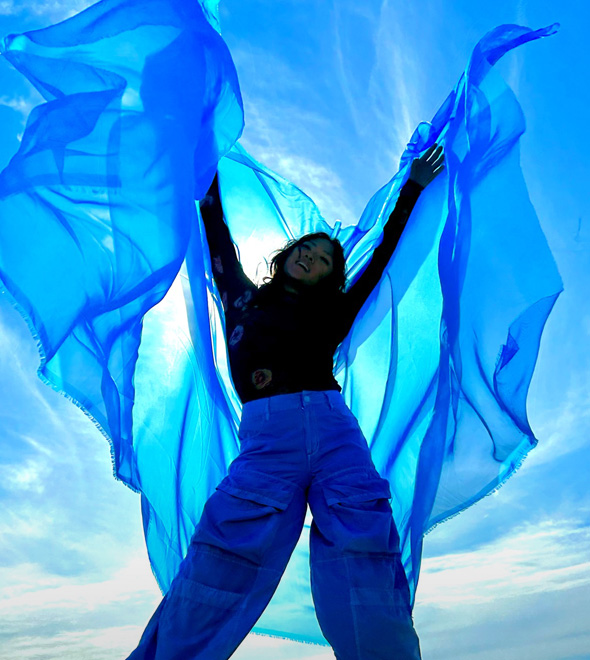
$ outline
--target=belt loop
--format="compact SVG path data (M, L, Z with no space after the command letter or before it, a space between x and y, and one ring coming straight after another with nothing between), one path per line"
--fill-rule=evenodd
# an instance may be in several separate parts
M334 410L333 409L333 406L332 399L330 395L330 392L325 391L324 394L327 400L330 411Z
M271 397L267 397L266 402L265 418L268 423L270 419L270 417Z

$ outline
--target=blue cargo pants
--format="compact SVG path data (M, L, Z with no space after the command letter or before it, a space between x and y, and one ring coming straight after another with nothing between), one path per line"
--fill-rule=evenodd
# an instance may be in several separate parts
M399 539L391 513L389 484L375 470L365 438L339 392L327 391L279 395L245 404L239 433L241 450L225 477L207 502L177 577L147 626L139 645L127 660L227 660L258 620L276 589L303 528L308 501L313 517L310 533L311 588L318 621L338 660L420 660L419 644L411 616L409 591L399 552Z

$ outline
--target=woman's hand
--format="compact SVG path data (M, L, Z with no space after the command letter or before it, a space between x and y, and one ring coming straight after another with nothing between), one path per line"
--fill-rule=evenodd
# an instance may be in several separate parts
M441 173L444 168L444 158L443 147L439 146L435 143L419 158L415 158L412 163L409 179L414 181L424 188L436 178Z

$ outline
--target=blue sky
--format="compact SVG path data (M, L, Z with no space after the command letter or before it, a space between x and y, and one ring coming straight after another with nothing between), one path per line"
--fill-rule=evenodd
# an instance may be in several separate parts
M246 127L242 143L255 157L304 189L317 202L327 220L356 221L370 195L394 174L403 147L418 121L430 118L456 82L476 41L495 25L512 22L535 27L561 22L558 35L521 47L498 65L516 92L527 119L527 131L521 142L522 164L531 197L566 286L548 322L529 398L529 419L540 443L517 473L500 491L428 534L414 617L426 660L590 660L590 326L590 201L586 193L590 140L584 131L590 99L586 34L590 8L584 0L536 1L416 0L412 3L338 0L222 0L222 29L237 66L245 103ZM132 649L159 599L143 542L138 496L113 480L108 445L84 414L36 379L37 349L19 315L0 297L0 658L105 660L122 657ZM0 64L0 166L15 152L26 115L40 98L4 60ZM54 22L90 4L82 0L0 0L0 34L19 32ZM234 656L237 660L295 658L333 659L324 648L251 636Z

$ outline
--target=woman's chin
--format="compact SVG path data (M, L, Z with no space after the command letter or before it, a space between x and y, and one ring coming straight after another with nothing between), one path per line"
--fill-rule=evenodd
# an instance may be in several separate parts
M312 285L303 278L301 277L295 277L289 273L285 272L284 280L284 284L287 289L291 288L297 291L302 291L309 290Z

